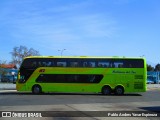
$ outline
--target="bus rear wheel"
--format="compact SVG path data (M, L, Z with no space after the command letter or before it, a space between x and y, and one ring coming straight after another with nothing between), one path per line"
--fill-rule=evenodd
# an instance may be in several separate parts
M124 88L122 86L118 86L114 89L116 90L114 91L116 95L123 95L124 93Z
M104 86L102 89L102 94L105 95L110 95L111 93L111 88L108 86Z
M32 88L32 93L35 94L39 94L43 91L42 90L40 85L34 85Z

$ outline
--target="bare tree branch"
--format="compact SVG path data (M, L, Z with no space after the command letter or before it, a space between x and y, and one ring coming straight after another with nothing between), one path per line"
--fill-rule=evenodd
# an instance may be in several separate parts
M19 67L21 63L24 58L24 57L31 56L39 56L39 54L40 56L39 51L35 50L32 48L29 49L25 46L20 46L18 47L14 47L12 53L11 51L12 58L12 62L11 63L15 64Z

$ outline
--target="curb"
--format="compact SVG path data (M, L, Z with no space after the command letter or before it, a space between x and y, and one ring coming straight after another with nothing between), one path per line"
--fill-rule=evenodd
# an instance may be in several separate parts
M16 88L0 88L0 90L16 90Z
M147 90L160 90L160 88L156 87L158 88L147 88Z
M0 94L2 92L17 92L17 90L0 90Z

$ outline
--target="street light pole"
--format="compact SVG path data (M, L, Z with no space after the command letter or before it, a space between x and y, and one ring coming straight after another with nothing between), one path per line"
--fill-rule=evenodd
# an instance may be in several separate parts
M144 56L145 58L145 55L141 55L143 56L139 56L143 58Z
M63 49L61 50L57 50L61 52L61 57L63 54L64 50L65 50L67 49Z
M15 83L15 72L13 70L11 73L13 79L13 83Z

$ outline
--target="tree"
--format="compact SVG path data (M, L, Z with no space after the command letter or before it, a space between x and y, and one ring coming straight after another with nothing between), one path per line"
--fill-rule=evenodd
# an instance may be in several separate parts
M147 64L147 71L154 71L154 67L150 66L152 65Z
M155 67L155 71L160 71L160 64L158 63Z
M29 49L25 46L22 46L18 47L14 47L12 53L11 51L12 59L11 63L15 64L19 67L22 62L22 60L25 58L23 57L32 56L39 56L39 54L40 56L39 51L35 50L32 48Z
M0 61L0 75L2 76L6 74L7 73L6 69L2 68L4 67L2 66L6 64L6 61Z

